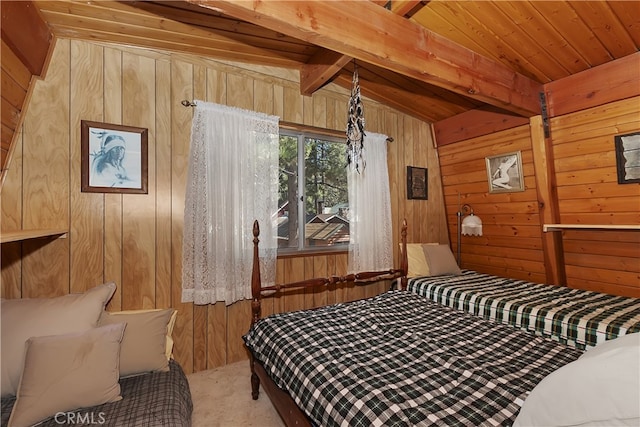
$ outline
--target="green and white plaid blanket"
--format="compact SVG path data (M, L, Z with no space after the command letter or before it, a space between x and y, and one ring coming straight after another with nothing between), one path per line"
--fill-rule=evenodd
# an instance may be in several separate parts
M586 349L606 340L629 333L640 332L640 299L616 296L589 291L529 282L488 275L464 269L462 275L452 276L416 277L409 280L408 290L428 298L441 304L494 321L510 325L582 349Z
M259 320L244 337L245 344L281 389L288 392L313 425L325 427L339 426L362 427L448 426L453 427L482 426L511 426L529 392L547 375L579 357L583 351L501 324L485 320L464 312L443 306L411 292L391 291L372 298L326 306L317 309L276 314Z

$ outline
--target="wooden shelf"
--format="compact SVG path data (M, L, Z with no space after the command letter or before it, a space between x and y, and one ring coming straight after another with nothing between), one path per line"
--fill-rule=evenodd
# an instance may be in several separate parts
M16 231L4 232L0 234L0 239L1 243L20 241L37 238L55 237L58 238L66 238L68 230L64 229L32 229L28 230L20 230Z
M640 225L625 224L621 225L608 225L586 224L543 224L543 232L557 231L570 230L633 230L640 231Z

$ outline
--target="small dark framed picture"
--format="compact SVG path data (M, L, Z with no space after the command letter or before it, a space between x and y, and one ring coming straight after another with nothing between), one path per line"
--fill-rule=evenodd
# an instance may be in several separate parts
M81 125L81 192L147 194L148 172L148 129L121 125L87 121L82 120Z
M407 166L407 199L420 199L424 200L428 199L428 172L426 168Z
M640 132L623 135L618 135L614 137L616 156L617 177L619 184L640 183Z

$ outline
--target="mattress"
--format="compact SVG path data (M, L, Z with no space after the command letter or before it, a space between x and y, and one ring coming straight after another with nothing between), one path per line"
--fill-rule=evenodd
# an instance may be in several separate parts
M169 360L169 372L156 372L120 379L122 400L88 408L78 409L46 420L37 426L44 427L50 427L63 425L86 426L96 425L118 427L190 427L193 404L187 379L180 365L173 360ZM1 399L1 425L6 427L15 401L15 397ZM67 423L67 414L71 414L71 422Z
M409 278L407 290L430 299L441 304L487 319L510 325L582 349L592 347L604 341L621 335L640 331L640 299L616 296L589 291L522 281L484 274L464 269L460 275Z
M279 387L287 392L315 426L391 426L442 425L452 426L511 425L528 393L548 374L579 357L583 351L535 335L443 306L411 292L391 291L372 298L328 306L312 310L275 314L257 322L244 337L245 344Z

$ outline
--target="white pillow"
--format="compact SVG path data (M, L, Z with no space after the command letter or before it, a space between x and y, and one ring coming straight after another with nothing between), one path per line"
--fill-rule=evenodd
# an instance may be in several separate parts
M634 333L605 342L589 350L577 360L566 365L547 376L535 387L525 401L513 427L535 426L640 426L640 333Z
M635 349L637 351L640 346L640 333L633 333L621 336L614 339L608 340L594 347L589 348L579 359L586 359L596 357L601 357L603 358L624 352L631 352Z

